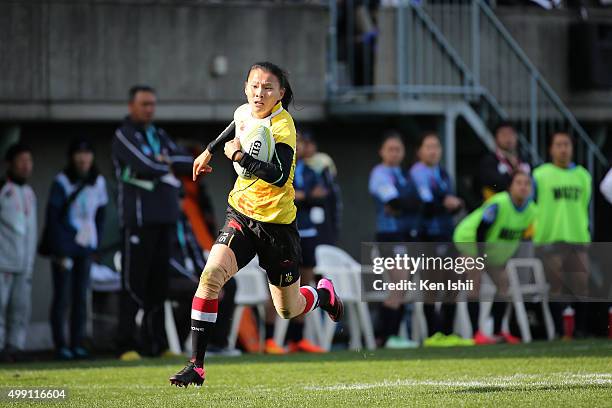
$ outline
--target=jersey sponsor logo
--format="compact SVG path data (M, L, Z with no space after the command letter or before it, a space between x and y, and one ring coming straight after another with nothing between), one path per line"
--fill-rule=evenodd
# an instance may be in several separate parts
M194 327L196 326L191 326L191 330L193 331L204 332L205 330L204 328Z
M253 142L253 143L250 150L250 155L258 157L261 150L261 141L257 140Z
M515 230L506 228L502 228L499 234L499 238L503 240L514 241L518 240L522 237L523 231L524 230Z
M576 200L580 199L582 192L582 188L574 186L563 186L559 187L553 187L553 195L555 200Z

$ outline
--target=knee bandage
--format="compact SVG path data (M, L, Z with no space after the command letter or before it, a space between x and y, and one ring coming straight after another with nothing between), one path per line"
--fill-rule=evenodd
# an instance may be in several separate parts
M197 297L205 299L216 299L223 285L236 273L238 269L235 255L231 249L224 245L214 245L210 254L208 260L200 278L199 284L196 293Z

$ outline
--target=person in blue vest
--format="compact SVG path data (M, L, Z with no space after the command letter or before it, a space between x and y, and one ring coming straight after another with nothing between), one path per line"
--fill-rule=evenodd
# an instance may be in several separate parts
M87 315L87 293L90 282L90 271L93 253L97 249L101 239L108 196L105 179L99 172L94 162L94 151L90 142L81 138L73 141L68 150L68 163L64 170L57 174L52 184L46 211L46 223L53 276L53 297L50 314L50 320L57 359L68 360L75 358L86 358L90 355L83 345ZM65 329L69 325L70 339L66 340ZM68 325L68 315L71 321Z
M302 280L307 283L312 283L314 279L314 267L316 266L315 251L321 240L317 224L324 215L323 207L330 192L326 187L320 174L307 164L306 160L313 152L307 147L311 140L311 134L300 131L297 133L296 158L296 164L294 176L295 202L297 209L296 219L302 254L302 259L299 267ZM287 344L289 352L322 353L326 351L303 336L304 326L304 316L300 316L290 321L287 334Z
M417 232L417 216L419 205L418 195L410 176L401 167L405 154L405 148L401 134L396 131L388 131L384 136L379 152L382 161L371 170L369 181L369 191L374 199L376 210L376 241L383 244L379 246L380 256L392 257L401 252L405 252L405 248L398 245L391 246L383 243L401 243L415 240ZM380 307L379 313L378 326L376 330L377 343L388 348L406 348L415 347L416 343L397 336L404 313L405 291L390 291L387 297ZM408 278L408 271L390 270L390 279L397 281Z
M433 255L440 257L450 256L453 248L451 243L454 227L453 215L457 213L464 205L463 201L455 194L452 181L449 175L440 163L442 156L442 147L437 132L427 131L421 135L417 147L417 161L410 169L410 174L416 186L421 203L418 237L419 241L429 243L426 249ZM451 293L436 293L437 300L445 299L440 310L436 311L433 299L429 299L424 308L427 321L429 338L424 341L424 346L470 345L474 342L463 339L453 333L453 323L455 315L455 301L450 301ZM421 278L434 278L447 280L444 271L428 271L429 276L422 276ZM454 273L447 278L453 278Z

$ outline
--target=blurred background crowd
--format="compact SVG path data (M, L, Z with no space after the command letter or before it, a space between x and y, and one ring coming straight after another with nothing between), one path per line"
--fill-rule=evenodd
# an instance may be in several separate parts
M240 102L244 71L254 60L269 59L290 70L297 103L291 110L298 127L297 162L294 183L303 257L302 280L316 281L316 247L333 244L360 260L360 242L432 242L447 251L462 220L498 194L508 191L517 207L535 200L540 214L557 214L555 223L585 226L544 237L527 227L519 239L555 253L555 264L544 262L549 277L565 267L589 277L585 246L592 241L612 240L609 110L612 83L609 54L612 14L603 4L589 2L502 4L480 1L416 2L389 1L271 2L218 2L158 1L144 6L118 0L111 4L51 1L44 11L36 1L0 5L2 11L13 23L1 29L12 58L0 87L1 152L4 157L0 190L0 344L3 362L28 358L29 350L53 349L56 359L87 358L96 353L113 353L125 360L169 354L168 313L181 346L188 336L190 302L222 217L228 190L235 175L230 165L217 157L214 175L191 181L191 160L218 134ZM470 302L471 335L458 336L455 329L456 304L441 302L424 304L427 333L418 341L405 333L415 306L400 293L370 304L377 346L393 348L519 342L516 323L500 326L506 305L492 305L493 330L480 330L478 302ZM232 278L223 290L214 352L236 355L232 331L237 330L241 350L275 353L327 351L307 334L307 322L294 318L280 342L272 307L257 315L247 309L238 325L233 319L239 282ZM607 303L551 304L557 336L608 336L609 314ZM578 171L585 188L580 191L581 206L568 210L542 201L537 192L549 179L573 181ZM257 32L274 41L275 47L255 43L245 48L243 28L228 31L226 22L248 18L254 14L271 21ZM543 323L535 312L529 316L535 335L544 338ZM555 29L524 32L523 16L535 26ZM347 343L346 331L337 330L336 345ZM562 316L576 316L570 334ZM527 175L522 187L513 185L519 175ZM556 41L560 48L532 46ZM550 173L550 165L564 171Z

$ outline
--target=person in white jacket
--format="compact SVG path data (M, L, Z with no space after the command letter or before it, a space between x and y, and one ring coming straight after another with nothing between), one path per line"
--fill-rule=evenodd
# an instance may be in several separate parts
M14 144L8 150L5 157L7 168L6 177L0 179L0 351L1 361L14 361L25 346L26 331L30 315L30 305L31 282L37 240L36 199L34 192L27 182L32 172L33 164L31 150L23 144Z
M600 190L602 194L611 205L612 203L612 167L607 173L600 185Z

